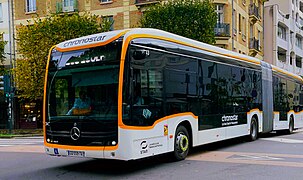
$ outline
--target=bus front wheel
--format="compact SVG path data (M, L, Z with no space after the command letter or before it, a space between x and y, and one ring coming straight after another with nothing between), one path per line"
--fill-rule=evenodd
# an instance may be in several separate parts
M181 161L179 160L183 160L187 157L189 150L189 135L187 129L183 126L182 125L178 127L175 134L174 145L174 149L173 156L174 160Z

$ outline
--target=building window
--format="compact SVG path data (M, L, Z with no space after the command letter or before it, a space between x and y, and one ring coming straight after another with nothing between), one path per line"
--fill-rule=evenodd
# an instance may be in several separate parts
M282 26L279 24L278 27L278 37L280 37L282 39L286 40L286 28Z
M260 51L261 49L261 42L262 36L261 38L262 34L261 31L258 30L258 47Z
M36 0L26 0L26 12L35 12L36 10Z
M242 25L241 20L242 22L241 14L239 14L239 21L238 25L239 33L241 34L242 29Z
M3 16L2 3L0 3L0 22L3 22Z
M108 30L113 31L114 29L114 21L113 16L105 16L107 17L102 17L107 21L109 21L110 25L110 29Z
M296 56L296 67L301 68L302 66L302 57L298 56Z
M69 12L74 11L74 0L63 0L63 11L65 12Z
M236 35L237 31L237 28L236 21L237 23L236 18L236 11L237 10L233 9L232 20L233 34L234 35Z
M283 61L281 62L286 62L286 55L287 51L285 49L278 47L277 56L278 54L278 60Z
M291 54L290 59L290 65L294 64L291 62L293 62L293 58Z
M293 44L293 36L294 32L290 31L290 42L292 46Z
M295 41L296 39L295 43L296 47L300 48L301 50L302 48L302 37L301 37L297 35L296 34L296 38Z
M217 14L217 23L222 24L220 23L224 23L224 5L222 4L217 4L216 6L216 10L215 11Z
M242 38L245 42L246 40L246 20L244 16L242 16Z
M112 0L100 0L100 3L105 3L112 2Z

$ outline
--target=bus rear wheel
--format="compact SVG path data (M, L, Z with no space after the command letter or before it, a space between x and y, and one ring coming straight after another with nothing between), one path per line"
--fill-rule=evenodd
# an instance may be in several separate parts
M183 126L182 125L178 127L175 134L174 145L173 159L178 161L183 160L187 157L189 150L189 135L187 129Z
M251 121L250 130L249 141L253 141L257 139L258 137L258 124L256 119L254 118L253 117Z
M290 117L289 126L289 127L287 131L288 135L289 134L293 133L294 129L294 121L292 117Z

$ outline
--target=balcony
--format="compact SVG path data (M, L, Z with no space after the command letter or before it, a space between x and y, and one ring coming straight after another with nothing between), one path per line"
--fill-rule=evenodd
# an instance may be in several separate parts
M226 23L217 23L214 29L215 35L216 37L223 38L229 38L230 36L230 24Z
M135 5L138 6L142 6L150 4L158 3L160 0L135 0Z
M252 23L256 23L256 21L260 20L261 17L260 14L259 10L260 12L259 6L258 8L255 4L251 3L253 4L250 4L249 9L249 17Z
M261 49L259 40L258 40L255 38L250 38L249 41L250 39L249 44L249 55L252 56L256 56L258 52L260 52Z
M78 0L66 0L62 2L56 2L56 13L70 12L74 12L78 11Z

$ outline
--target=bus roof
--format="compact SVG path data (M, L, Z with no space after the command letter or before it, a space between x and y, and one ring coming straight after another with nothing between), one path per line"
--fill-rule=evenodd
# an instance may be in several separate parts
M127 29L125 30L121 30L105 32L91 35L85 36L78 38L73 39L65 41L56 45L55 47L57 51L63 52L76 50L93 47L105 45L117 39L122 36L127 32L130 31Z
M62 42L55 46L56 50L63 52L76 50L98 46L105 45L123 36L124 36L124 41L128 44L132 39L141 38L152 38L164 40L203 50L214 54L233 59L240 61L244 61L248 63L252 63L257 65L261 65L261 60L250 56L245 55L235 52L211 45L194 40L174 34L164 31L156 29L148 28L134 28L132 29L118 30L107 32L100 33L69 40ZM303 82L303 78L295 74L282 69L271 64L273 71L282 74L293 77Z

